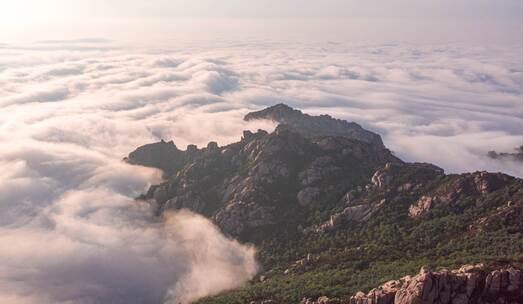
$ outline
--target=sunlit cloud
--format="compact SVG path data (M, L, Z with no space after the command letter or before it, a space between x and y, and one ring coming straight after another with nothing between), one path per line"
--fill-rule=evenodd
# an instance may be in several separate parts
M245 123L242 118L248 111L283 102L313 114L327 114L357 122L383 136L386 145L405 160L433 162L451 172L483 170L502 171L522 177L522 165L487 159L486 154L489 150L509 151L523 143L522 64L520 47L489 47L473 48L456 45L420 45L403 43L369 44L331 43L327 49L324 44L287 42L281 44L263 40L231 42L229 47L196 43L168 48L124 48L116 42L91 38L68 41L41 41L33 44L5 45L0 48L0 228L0 303L91 303L96 301L118 303L140 302L151 303L186 301L242 285L256 274L255 249L223 236L210 221L186 212L171 214L163 218L155 217L149 205L133 199L160 180L160 172L128 165L120 160L138 146L163 139L172 140L181 148L193 143L202 146L214 139L222 145L239 140L244 129L274 129L271 122Z

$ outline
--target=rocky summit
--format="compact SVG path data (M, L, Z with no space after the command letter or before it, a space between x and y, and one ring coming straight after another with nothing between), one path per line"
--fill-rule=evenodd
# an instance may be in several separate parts
M242 241L256 244L261 268L259 277L243 288L205 299L200 303L385 303L521 303L520 285L523 256L523 180L500 173L480 172L446 175L443 169L429 163L406 163L385 147L379 135L364 129L358 124L336 119L326 115L312 116L282 104L245 115L247 121L262 119L280 123L272 133L260 129L256 132L246 131L238 142L223 147L212 141L203 149L190 144L185 150L178 149L173 142L161 142L140 147L125 159L129 163L162 169L166 180L152 187L139 198L153 204L160 215L169 210L188 209L212 219L223 232ZM405 278L425 265L450 269L483 262L481 270L440 271L434 272L427 270L413 277Z
M344 137L361 141L373 144L377 146L384 146L380 135L364 129L356 123L333 118L328 115L313 116L303 113L284 104L279 104L259 111L250 113L246 115L244 119L248 121L264 119L273 121L279 124L290 126L296 132L307 138L312 138L320 136L325 136Z

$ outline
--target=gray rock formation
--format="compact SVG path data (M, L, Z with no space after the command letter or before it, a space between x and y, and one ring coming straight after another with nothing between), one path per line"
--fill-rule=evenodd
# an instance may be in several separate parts
M328 115L314 116L304 114L300 111L292 108L284 104L279 104L260 111L250 113L245 116L245 120L249 121L262 119L271 120L278 123L287 125L297 132L306 137L311 138L319 136L339 136L354 139L384 147L381 137L377 134L364 129L359 125L353 122L348 122L343 120L335 119Z
M509 304L523 303L523 271L510 267L487 272L482 264L477 265L466 265L457 270L450 271L445 269L435 272L424 266L417 275L404 277L399 280L389 281L367 293L360 292L350 298L348 303L353 304L472 304L504 303Z
M156 154L160 159L153 165L172 173L164 183L152 187L143 198L155 202L159 207L160 213L166 210L186 208L212 218L223 231L231 235L249 240L255 235L274 226L284 226L289 230L296 230L302 215L300 210L329 208L329 202L338 202L341 196L356 185L365 181L372 172L388 163L402 162L381 146L343 137L320 136L313 139L306 137L285 125L279 125L272 134L260 130L256 133L248 131L244 133L241 141L221 148L214 142L209 143L206 148L199 150L194 146L189 146L187 151L174 150L172 143L161 143L141 147L136 151L146 151L153 161ZM138 164L151 165L149 158L139 158L134 151L129 159ZM163 149L168 149L169 155Z
M409 207L409 214L412 218L416 218L426 213L436 205L441 204L451 205L463 198L468 197L475 197L488 194L498 190L501 188L506 186L514 180L514 178L501 173L490 173L484 171L460 175L454 178L451 182L442 184L441 186L431 191L431 195L423 195L414 203Z
M516 179L503 174L482 172L458 175L445 175L442 169L430 164L420 163L404 163L384 147L379 136L354 124L323 116L316 117L307 115L283 105L279 105L247 115L245 119L272 119L283 123L271 133L261 130L255 132L245 131L240 142L221 147L215 142L211 142L202 150L190 144L185 152L177 149L173 142L162 142L141 147L131 153L126 160L131 163L163 169L166 179L161 185L153 185L142 198L157 205L159 214L167 210L189 209L212 219L225 232L246 241L263 240L268 234L325 233L350 225L366 222L388 206L397 206L412 218L419 218L428 213L436 206L459 206L464 199L480 200L493 192L503 190ZM521 197L510 197L514 191L505 190L511 200L510 207L490 213L471 226L471 231L481 231L500 224L503 220L516 221L522 217Z
M128 157L123 160L133 164L156 168L163 170L166 176L170 176L174 172L182 167L185 161L185 157L183 151L180 151L175 145L173 141L166 142L162 140L161 142L142 146L130 153Z

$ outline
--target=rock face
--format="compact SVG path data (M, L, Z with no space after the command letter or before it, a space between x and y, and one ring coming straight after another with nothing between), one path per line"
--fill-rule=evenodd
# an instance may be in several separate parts
M383 166L387 163L401 162L386 149L372 144L342 137L337 138L325 136L312 139L304 137L287 126L281 125L271 134L261 130L256 133L245 132L241 141L221 148L215 143L210 143L205 149L185 152L176 152L176 157L185 161L164 183L151 187L145 198L155 202L159 207L159 213L169 209L186 208L212 218L225 233L248 240L252 240L251 236L275 226L284 225L291 230L296 229L302 215L299 210L315 206L320 208L330 201L336 201L349 189L362 182L378 167ZM151 149L147 146L138 150ZM156 167L166 168L159 163ZM133 154L134 163L138 162Z
M430 209L439 204L452 205L464 198L483 196L494 192L506 186L512 182L514 178L504 174L498 173L490 173L482 171L453 177L450 182L444 183L437 188L431 191L431 195L425 195L419 198L418 201L411 205L409 209L409 216L416 218L427 213Z
M341 294L340 290L365 285L352 279L352 270L360 277L387 275L378 266L391 262L420 264L431 258L438 259L440 254L453 259L450 263L463 258L464 262L477 262L477 257L492 256L502 265L517 264L519 237L523 232L523 180L499 173L480 172L446 175L442 169L428 163L405 163L384 147L379 136L356 125L325 116L313 117L281 104L267 109L247 115L245 119L270 119L282 123L271 133L262 130L244 132L240 141L226 146L211 142L202 149L190 144L185 151L180 150L171 142L162 142L140 147L126 158L129 163L163 169L166 181L152 187L141 198L157 208L158 215L170 210L189 209L209 218L227 234L244 241L255 243L261 252L263 280L246 287L253 303L296 303L304 295L295 293L304 279L319 278L324 281L311 284L313 290L303 290L308 295ZM361 292L350 298L335 298L303 299L302 303L439 303L521 303L521 271L514 268L505 268L490 272L480 267L470 266L454 271L433 272L425 268L418 275L388 282L366 294ZM296 283L294 292L276 292L260 302L259 290L280 291ZM497 248L482 248L490 242L500 245L500 253L496 254Z
M448 304L472 304L503 303L510 304L523 303L523 271L510 267L487 272L482 264L478 265L466 265L457 270L450 271L445 269L434 273L427 267L423 267L415 277L407 276L399 280L389 281L365 294L361 292L351 297L348 303L353 304Z
M364 129L359 125L353 122L349 122L332 118L328 115L314 116L304 114L300 111L292 108L284 104L279 104L257 112L252 112L245 116L246 121L262 119L271 120L281 124L285 124L290 126L302 135L311 138L318 136L339 136L357 140L377 145L383 147L382 139L379 135Z
M433 202L433 198L429 196L422 196L417 202L409 207L409 213L410 217L415 218L429 211L432 206Z
M324 233L355 223L365 222L388 205L410 201L412 205L403 212L413 218L420 218L439 205L459 206L464 198L480 198L508 186L515 179L506 175L482 172L452 176L446 176L441 168L425 163L404 163L383 146L380 136L363 129L358 125L335 119L328 116L311 116L282 104L248 114L244 120L269 119L282 123L271 133L261 130L257 132L245 131L240 142L221 147L215 142L210 142L206 148L200 149L190 144L185 151L179 150L172 141L146 145L131 153L126 160L130 163L163 169L167 181L159 185L152 186L143 198L154 203L158 208L159 215L166 210L186 208L211 218L224 232L247 241L255 241L268 233L279 234L301 232ZM520 199L514 199L510 213L516 220L520 218ZM472 230L486 227L501 215L492 214L492 218L485 218ZM323 214L323 222L310 221L315 214Z

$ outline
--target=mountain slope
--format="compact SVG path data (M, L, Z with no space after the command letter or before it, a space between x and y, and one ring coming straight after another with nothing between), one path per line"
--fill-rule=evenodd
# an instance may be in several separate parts
M221 148L213 141L203 150L190 145L185 152L178 150L172 142L162 142L141 147L131 153L126 160L131 163L163 169L167 179L164 183L152 187L143 198L155 202L161 214L164 210L186 208L212 218L224 232L247 241L256 242L273 233L296 233L300 228L314 223L315 212L327 212L336 206L343 195L353 188L364 185L374 171L388 163L402 163L383 146L379 136L373 137L376 141L370 142L354 139L351 133L336 137L328 135L308 137L291 125L279 125L272 134L261 130L256 133L246 131L241 141ZM304 114L290 110L292 116ZM311 119L316 121L316 117L306 116Z
M379 135L362 129L359 125L341 121L325 116L310 116L281 104L264 110L248 114L245 119L270 119L281 123L272 134L261 130L256 133L246 131L239 142L223 147L211 142L206 148L198 149L192 145L184 152L165 142L142 147L128 157L129 162L163 169L167 178L164 183L152 187L142 198L157 205L159 214L170 209L186 208L209 217L226 233L239 239L257 244L262 271L259 278L244 288L199 301L203 303L245 303L251 301L271 300L277 303L297 303L304 297L315 299L321 296L338 297L348 299L358 290L368 290L384 282L414 273L423 265L456 268L467 263L484 263L489 267L510 265L521 266L523 259L523 180L499 173L478 172L456 175L445 175L442 169L430 164L403 162L384 147Z

